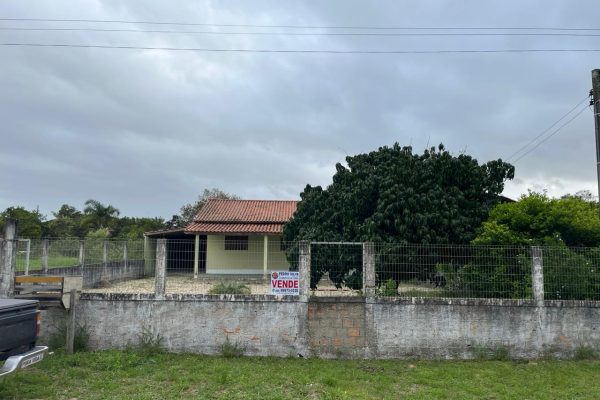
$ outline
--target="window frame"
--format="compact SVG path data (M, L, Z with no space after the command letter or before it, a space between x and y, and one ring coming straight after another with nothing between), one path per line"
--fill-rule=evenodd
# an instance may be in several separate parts
M224 235L224 251L248 251L249 245L249 239L248 235Z

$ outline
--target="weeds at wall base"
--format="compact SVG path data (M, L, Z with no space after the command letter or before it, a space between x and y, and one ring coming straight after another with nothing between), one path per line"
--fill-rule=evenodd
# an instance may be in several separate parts
M225 341L219 347L219 353L222 357L227 358L233 358L242 357L246 350L245 346L244 346L237 341L233 342L230 341L229 337L226 337Z
M76 324L74 340L74 352L85 352L89 350L90 331L87 325ZM66 322L59 325L55 331L48 337L48 345L51 350L66 349L67 326Z
M508 347L504 346L499 346L494 348L478 347L474 347L472 351L475 359L482 361L511 361L512 359L510 351Z
M600 354L594 349L590 347L586 346L580 346L575 349L575 352L573 356L573 359L577 361L592 360L596 360L600 359Z

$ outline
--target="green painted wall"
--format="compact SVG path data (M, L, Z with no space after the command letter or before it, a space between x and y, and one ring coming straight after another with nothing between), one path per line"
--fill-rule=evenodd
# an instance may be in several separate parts
M255 274L259 274L263 272L264 236L254 235L248 236L248 250L224 250L224 235L207 235L206 273L231 274L240 273ZM289 266L284 251L280 251L281 236L268 236L268 259L267 270L288 270Z

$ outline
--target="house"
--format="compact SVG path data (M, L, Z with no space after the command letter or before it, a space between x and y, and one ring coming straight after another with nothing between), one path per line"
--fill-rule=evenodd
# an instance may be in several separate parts
M208 274L266 274L274 270L288 270L289 266L286 257L286 247L282 240L283 225L291 218L296 209L297 201L209 199L191 223L185 229L186 234L195 236L195 254L199 255L195 263L194 271L204 271Z
M147 232L146 238L169 238L167 246L167 270L188 273L193 271L195 276L200 273L213 274L267 274L274 270L289 270L289 264L286 257L286 246L282 239L283 226L293 216L298 201L209 199L191 223L183 229Z

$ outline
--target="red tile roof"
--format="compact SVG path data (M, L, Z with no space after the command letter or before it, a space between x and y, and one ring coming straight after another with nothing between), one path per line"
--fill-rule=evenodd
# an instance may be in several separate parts
M234 233L281 234L284 225L292 216L296 209L297 201L255 200L239 200L209 199L194 219L192 223L185 228L186 233L202 233L207 234Z

